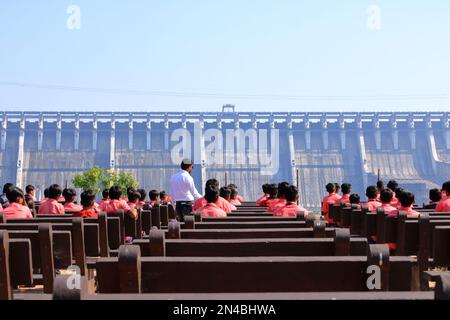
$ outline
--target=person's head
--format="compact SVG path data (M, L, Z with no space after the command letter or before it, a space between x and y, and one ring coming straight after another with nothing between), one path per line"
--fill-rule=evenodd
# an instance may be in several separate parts
M231 192L231 190L227 187L223 187L221 188L220 189L220 197L224 198L226 200L230 200Z
M14 187L15 186L11 183L6 183L5 185L4 183L3 190L3 194L7 195L9 191L13 189Z
M334 183L335 187L335 192L338 193L339 192L341 187L340 186L338 183Z
M53 184L49 187L48 194L48 198L58 200L62 193L62 187L57 184Z
M398 199L405 190L403 188L399 187L395 189L394 192L396 197L397 197Z
M49 197L49 188L45 188L44 191L44 197L47 198Z
M395 192L395 189L399 188L398 187L398 183L394 180L390 180L387 185L387 189L388 188L393 191Z
M153 190L149 191L149 197L150 201L157 201L159 196L159 192L156 190Z
M189 173L191 173L193 168L193 161L191 159L185 158L187 159L183 159L180 166L182 170L184 170L188 172Z
M93 191L87 190L89 191L83 191L80 196L80 203L83 207L84 208L89 208L93 206L96 198L96 195L94 191Z
M445 195L450 195L450 181L447 181L443 183L442 187L442 191L443 191L447 194Z
M326 186L326 191L331 194L332 193L336 192L335 191L335 187L334 183L328 183Z
M384 181L380 180L378 180L376 185L379 192L384 189Z
M412 206L415 202L415 198L414 194L408 191L403 191L400 195L399 200L402 207L407 208Z
M161 201L167 201L168 195L166 192L166 190L165 192L164 190L160 192L160 197Z
M349 183L343 183L341 186L342 193L345 195L348 194L350 194L351 190L351 186L353 186Z
M141 194L140 193L136 191L133 191L128 194L128 202L131 203L136 203L140 201Z
M146 199L147 195L145 189L138 189L137 192L139 192L140 196L140 197L139 201L144 202Z
M276 198L278 193L278 185L276 184L270 184L269 187L269 197L272 198Z
M23 192L20 188L13 186L7 191L6 196L9 202L12 203L16 203L25 204L25 197Z
M376 199L378 191L377 190L376 186L368 186L366 189L366 195L369 200L371 200Z
M389 189L382 189L380 193L380 199L382 203L387 204L391 203L391 202L393 198L394 193Z
M102 198L105 200L109 199L109 189L104 189L102 192Z
M228 187L230 191L230 199L232 200L236 199L236 198L238 194L237 189L233 187L228 186Z
M132 187L127 187L127 196L129 196L129 194L136 192L136 189Z
M35 192L35 187L32 185L27 185L25 189L27 195L28 194L32 196L34 196Z
M269 194L269 190L270 184L267 183L262 185L262 189L264 194Z
M25 194L25 205L29 207L27 208L33 209L34 207L34 202L33 197L29 194Z
M233 188L237 190L238 188L236 184L230 183L228 186L228 188Z
M299 197L297 188L293 185L287 187L285 193L286 201L291 203L295 203L297 202Z
M120 187L121 186L112 186L109 190L109 196L111 200L118 200L120 199L122 195L122 191Z
M219 182L218 180L213 178L214 179L211 179L207 180L205 185L206 187L209 186L215 186L217 189L219 186Z
M205 188L205 199L207 202L208 203L214 203L217 201L219 194L217 188L213 186L209 186Z
M278 184L278 198L283 199L285 199L285 194L288 187L290 186L288 182L282 182Z
M350 202L350 204L360 204L360 198L359 194L351 194L349 198Z
M441 200L442 196L442 195L439 189L435 188L429 191L429 198L431 202L439 202Z
M75 189L71 188L65 188L62 194L64 198L66 203L70 203L75 201L76 197L77 194Z

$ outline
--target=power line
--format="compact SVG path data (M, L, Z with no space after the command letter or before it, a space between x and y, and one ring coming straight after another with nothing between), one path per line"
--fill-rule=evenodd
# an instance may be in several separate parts
M265 100L305 100L309 101L316 100L320 101L335 100L424 100L443 100L450 99L450 94L411 94L357 95L288 95L266 94L231 94L215 93L193 92L168 91L148 90L124 89L118 89L90 87L32 83L5 81L0 81L0 86L10 86L26 88L50 90L71 91L92 93L126 95L143 96L181 97L190 98L207 98Z

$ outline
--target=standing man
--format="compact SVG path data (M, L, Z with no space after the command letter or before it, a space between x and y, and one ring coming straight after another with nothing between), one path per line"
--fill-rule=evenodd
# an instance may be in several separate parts
M193 178L190 174L193 169L193 163L191 159L183 159L181 163L181 170L177 173L171 177L170 186L170 193L173 199L176 203L176 210L178 217L179 221L184 221L184 215L192 213L193 203L194 201L202 197L198 192L195 187Z

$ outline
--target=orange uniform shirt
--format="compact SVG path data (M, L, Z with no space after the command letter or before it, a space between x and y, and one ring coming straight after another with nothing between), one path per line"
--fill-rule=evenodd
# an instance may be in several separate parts
M29 219L33 217L29 208L18 203L10 203L8 207L4 209L3 210L3 215L4 215L6 219Z
M303 207L294 203L286 203L285 205L277 207L272 215L277 216L291 217L295 217L297 216L297 212L302 211L304 211L305 215L306 216L309 212Z
M365 206L366 204L370 212L374 212L379 206L380 208L382 204L374 199L372 199L365 203Z
M237 210L237 208L232 204L225 199L219 196L216 202L216 205L227 213ZM206 206L207 202L205 198L204 197L197 199L195 203L193 209L195 211L205 206Z
M77 212L72 215L74 217L92 218L97 218L98 216L98 210L93 206L92 208L86 209L82 209L81 211Z
M68 203L64 204L64 207L65 211L78 212L84 209L83 208L83 207L72 202L73 203Z
M236 198L234 199L230 199L229 203L235 206L240 206L242 203Z
M48 199L40 205L38 214L64 214L65 212L64 206L56 200L54 199Z
M205 206L197 210L201 215L203 217L225 217L227 216L226 212L217 205L218 204L212 203L207 203Z
M263 196L257 200L256 199L256 204L259 206L263 206L262 203L266 203L264 202L268 199L268 195L266 194Z
M350 202L350 194L344 194L343 196L335 200L335 204L341 204L343 201L345 204L349 204Z
M445 198L440 200L437 205L435 209L435 212L450 212L450 198L446 197Z
M108 214L115 213L117 210L122 209L123 209L125 213L131 210L130 206L124 200L120 200L114 199L115 200L111 200L107 203L105 203L99 207L100 211L103 211L107 213Z

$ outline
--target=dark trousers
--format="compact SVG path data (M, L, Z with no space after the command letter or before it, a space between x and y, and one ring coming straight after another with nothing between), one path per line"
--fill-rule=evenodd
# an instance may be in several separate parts
M193 203L189 201L178 201L176 202L176 206L177 220L179 220L181 222L185 221L184 220L184 216L187 215L191 214L193 210Z

